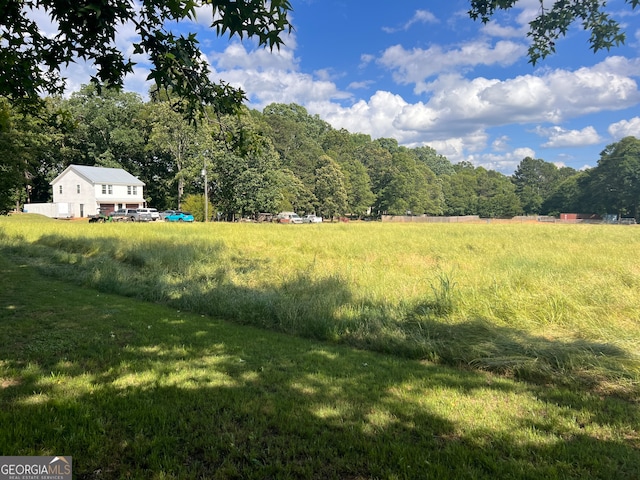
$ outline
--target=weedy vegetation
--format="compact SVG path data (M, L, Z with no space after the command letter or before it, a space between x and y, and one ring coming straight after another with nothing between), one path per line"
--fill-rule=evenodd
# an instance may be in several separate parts
M6 455L73 454L76 478L640 478L638 383L640 375L640 269L634 260L640 241L636 227L538 224L408 225L369 223L302 225L248 224L88 224L23 215L0 218L0 326L0 377L2 384L0 451Z

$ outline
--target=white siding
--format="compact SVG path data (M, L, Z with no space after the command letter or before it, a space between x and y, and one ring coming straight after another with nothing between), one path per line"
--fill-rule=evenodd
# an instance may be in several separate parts
M52 218L71 218L70 210L72 210L73 206L66 203L38 203L36 204L25 204L23 211L26 213L40 214Z
M65 203L69 203L71 210L69 213L71 217L78 217L92 215L96 215L97 205L93 186L73 171L69 171L67 174L59 178L57 182L53 185L53 200L54 204Z
M69 214L73 217L85 217L99 213L101 204L129 206L129 208L145 207L143 185L136 185L99 183L93 184L70 168L52 182L53 204L68 203L71 210ZM103 185L105 185L105 193L103 193Z
M110 184L96 184L94 188L94 192L96 200L99 203L131 205L131 204L135 204L141 207L145 206L144 205L143 187L139 185L111 185L111 189L108 188ZM106 185L106 193L102 193L102 185ZM134 188L136 192L135 196L133 192ZM129 188L131 189L131 193L129 193Z

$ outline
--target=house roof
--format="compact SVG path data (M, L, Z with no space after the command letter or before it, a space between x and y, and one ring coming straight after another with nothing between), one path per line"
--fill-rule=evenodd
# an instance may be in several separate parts
M72 171L84 178L89 182L93 184L115 184L138 185L146 185L141 180L122 169L118 168L111 168L77 165L71 165L59 175L50 184L55 183L68 172Z

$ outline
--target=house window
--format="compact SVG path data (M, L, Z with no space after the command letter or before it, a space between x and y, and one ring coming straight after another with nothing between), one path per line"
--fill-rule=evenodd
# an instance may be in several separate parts
M106 195L106 185L103 184L102 187L102 194Z
M133 195L137 195L137 186L134 186L132 187Z
M78 183L77 188L77 193L80 194L81 192L81 187Z
M132 194L132 189L130 185L128 185L127 188L127 194L130 195Z
M59 193L62 194L62 193L63 188L61 184L59 187Z
M107 185L108 189L108 194L113 194L113 185Z

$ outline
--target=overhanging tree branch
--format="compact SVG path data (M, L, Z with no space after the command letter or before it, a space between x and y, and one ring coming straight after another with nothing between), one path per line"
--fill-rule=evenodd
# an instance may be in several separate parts
M134 64L117 46L115 40L118 27L131 21L140 38L134 44L134 53L148 55L153 66L149 78L160 88L169 89L183 100L179 105L189 119L195 119L207 104L226 111L242 103L244 94L222 82L216 83L209 80L210 71L199 48L195 33L177 36L165 28L166 22L195 18L196 7L209 6L212 10L214 20L211 27L220 35L256 38L260 46L279 49L283 42L282 36L293 29L286 16L292 9L289 0L144 0L140 6L129 0L80 0L71 2L59 0L0 0L0 9L3 13L0 24L0 96L23 108L37 105L42 95L63 93L65 84L60 72L62 67L80 59L92 63L96 69L91 81L99 86L122 88L125 76L133 71ZM46 35L31 18L34 11L45 12L57 31L54 35Z
M592 51L596 52L603 49L607 50L625 43L625 35L620 25L606 10L607 1L594 0L540 0L541 7L539 13L529 24L529 30L527 35L532 41L528 53L530 63L535 64L556 51L556 41L565 35L574 23L580 23L582 28L590 33L589 43ZM470 0L471 8L468 13L472 19L479 20L483 23L489 23L498 10L508 10L514 7L518 0ZM633 10L640 4L640 0L624 0Z

